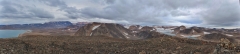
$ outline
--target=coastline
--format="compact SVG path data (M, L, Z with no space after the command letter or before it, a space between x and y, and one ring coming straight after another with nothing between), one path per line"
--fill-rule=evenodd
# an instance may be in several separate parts
M21 33L16 37L21 37L25 35L27 33L32 33L32 30L27 30L23 33Z
M54 29L40 29L36 30L28 30L28 31L23 33L18 36L19 37L26 36L30 36L43 35L49 35L52 36L50 35L57 36L61 36L65 35L69 36L73 36L77 30L68 30Z
M20 36L25 33L31 33L33 31L31 30L22 30L8 29L0 29L1 33L1 37L0 38L16 38Z

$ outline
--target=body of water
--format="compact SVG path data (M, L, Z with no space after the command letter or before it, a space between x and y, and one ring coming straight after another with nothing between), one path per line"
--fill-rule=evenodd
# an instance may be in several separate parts
M173 32L173 30L169 29L157 28L156 27L157 31L158 32L168 35L173 36L177 36L171 32Z
M28 31L29 30L0 30L0 38L11 38L18 37L19 34L22 34Z

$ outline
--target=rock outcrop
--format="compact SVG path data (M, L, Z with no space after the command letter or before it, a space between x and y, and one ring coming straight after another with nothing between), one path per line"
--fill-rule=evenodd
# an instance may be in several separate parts
M192 35L201 35L205 32L202 31L205 30L199 27L196 27L196 26L189 28L184 27L186 26L181 26L176 28L175 28L173 33L177 34L181 34Z
M136 31L142 28L141 27L140 25L132 25L127 29Z
M153 27L145 26L140 29L142 31L156 31L157 29Z
M240 45L239 47L237 44L232 43L229 39L225 38L222 38L218 41L220 41L216 46L214 51L213 54L239 54L240 50L239 52L240 49Z
M204 33L202 30L198 29L191 28L189 29L185 29L178 32L178 34L193 35L203 35Z
M173 35L174 34L178 35L176 36L185 37L199 37L203 35L204 35L204 30L202 28L194 26L195 27L186 28L185 26L181 26L179 27L174 29Z
M219 41L223 38L225 38L229 40L231 42L235 42L234 39L227 36L223 34L219 33L213 33L211 34L207 34L203 36L202 35L202 39L206 40L215 41Z
M186 28L186 27L182 25L183 26L176 27L178 28L172 29L175 31L173 33L177 34L179 31L187 29Z

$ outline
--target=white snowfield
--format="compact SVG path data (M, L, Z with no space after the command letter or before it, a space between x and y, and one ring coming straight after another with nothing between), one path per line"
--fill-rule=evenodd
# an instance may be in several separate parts
M209 32L204 32L204 34L212 34Z
M196 37L200 37L202 35L180 35L184 38L195 39L199 39Z
M198 37L202 35L200 35L193 35L190 37Z
M173 34L171 33L175 31L171 29L175 29L174 28L170 28L166 29L162 28L155 28L157 29L157 33L158 32L172 36L176 36L176 34ZM202 35L179 35L182 36L184 38L197 39L197 37L200 37ZM194 30L194 32L195 32L195 31Z
M93 27L92 30L92 31L99 27L101 25L97 25Z
M180 35L183 37L198 37L202 35L200 35Z
M180 35L184 37L186 35Z
M232 36L234 35L228 34L224 34L228 36Z
M176 29L174 28L168 28L171 29Z
M153 31L155 30L151 30L149 31Z
M129 27L131 26L128 25L124 26L125 28L129 29Z
M159 28L155 28L157 29L157 33L158 32L172 36L177 36L174 34L172 34L173 30L169 29Z
M142 26L141 26L137 29L142 29Z

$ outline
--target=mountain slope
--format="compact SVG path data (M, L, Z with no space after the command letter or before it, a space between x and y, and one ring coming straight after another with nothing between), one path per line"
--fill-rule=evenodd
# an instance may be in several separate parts
M207 40L216 41L220 41L220 39L225 38L232 42L234 42L234 39L227 36L223 34L219 33L213 33L211 34L207 34L202 37L202 39Z
M146 26L139 29L140 26L135 27L138 29L133 29L133 27L132 25L130 29L128 29L123 26L119 24L109 23L100 23L94 22L92 23L87 25L80 28L75 34L75 36L97 36L102 35L116 38L131 39L143 39L148 38L152 36L152 33L154 33L156 29L155 28Z

